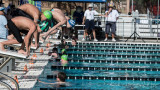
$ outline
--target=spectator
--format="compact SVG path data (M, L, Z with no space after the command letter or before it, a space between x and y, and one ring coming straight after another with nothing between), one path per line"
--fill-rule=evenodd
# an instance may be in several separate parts
M110 9L105 12L106 22L106 37L104 41L107 41L108 39L108 35L110 32L110 27L111 29L112 37L112 41L116 42L115 41L117 40L115 40L116 26L116 22L119 16L118 12L116 11L118 10L113 9L114 4L113 1L111 1L108 6L109 8Z
M75 19L77 24L82 24L83 17L84 13L82 10L82 7L81 6L77 6L76 9L76 10L73 15L74 21Z
M5 16L4 15L4 10L5 8L4 7L0 7L0 21L1 19L0 24L0 39L7 39L8 33L8 31L6 27L7 25L7 20Z
M85 11L83 20L82 24L85 24L85 28L84 37L82 40L83 41L85 41L85 36L89 35L87 34L87 30L91 29L93 33L94 41L98 41L96 38L95 28L94 30L95 26L94 21L94 15L99 15L97 14L99 13L94 10L92 10L93 6L91 3L88 7L88 10Z

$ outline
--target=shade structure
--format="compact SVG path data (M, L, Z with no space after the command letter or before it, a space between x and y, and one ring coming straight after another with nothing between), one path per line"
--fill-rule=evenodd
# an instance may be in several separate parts
M48 1L59 2L57 1L64 2L106 2L106 0L33 0L36 1Z

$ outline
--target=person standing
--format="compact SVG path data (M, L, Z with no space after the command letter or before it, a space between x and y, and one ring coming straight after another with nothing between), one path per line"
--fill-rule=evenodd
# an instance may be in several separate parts
M108 6L109 8L110 9L105 12L106 22L106 37L104 41L107 41L108 39L108 34L110 33L110 29L111 29L112 39L113 42L117 41L115 40L116 26L116 22L119 16L119 14L117 10L113 9L114 4L113 1L111 1Z
M0 7L0 21L1 19L0 26L0 39L7 39L8 33L8 31L6 27L7 23L7 20L5 16L4 17L4 12L5 8L4 7Z
M74 20L76 20L76 24L82 24L83 17L84 13L82 7L81 6L77 6L76 9L76 10L73 15Z
M97 14L99 13L94 10L92 10L93 6L91 3L88 7L88 10L85 11L82 24L84 25L85 23L85 29L84 36L82 40L83 41L85 41L85 36L89 35L87 34L87 30L91 29L93 33L94 41L98 41L96 38L95 28L94 19L94 15L99 15Z

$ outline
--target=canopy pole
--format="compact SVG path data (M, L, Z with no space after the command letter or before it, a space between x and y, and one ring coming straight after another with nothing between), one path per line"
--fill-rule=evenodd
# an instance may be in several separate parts
M100 13L102 13L102 8L101 10L102 4L101 2L100 5Z
M159 19L159 0L158 1L158 8L157 12L158 10L157 15L157 19Z
M132 1L132 15L133 13L133 0Z

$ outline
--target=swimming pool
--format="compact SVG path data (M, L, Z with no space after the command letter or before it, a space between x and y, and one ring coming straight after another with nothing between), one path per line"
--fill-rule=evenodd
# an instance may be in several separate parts
M54 87L50 85L46 85L42 83L38 82L34 88L35 89L47 90L58 89L64 90L65 89L69 90L82 89L86 90L91 89L95 90L99 89L116 90L142 90L147 89L158 90L160 87L160 54L160 44L156 44L130 43L93 43L81 42L79 43L75 46L71 46L71 43L67 42L67 45L70 47L67 49L67 53L69 57L69 62L67 66L61 66L59 63L60 60L58 59L54 61L50 61L46 67L45 68L43 74L38 78L41 80L47 82L55 82L55 78L53 75L55 71L62 71L66 73L67 75L67 81L69 84L68 86L60 87ZM59 54L61 50L61 48L60 47L59 50Z

